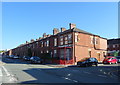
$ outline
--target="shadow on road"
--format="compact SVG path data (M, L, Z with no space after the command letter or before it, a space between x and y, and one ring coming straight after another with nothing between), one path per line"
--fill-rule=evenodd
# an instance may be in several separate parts
M56 68L35 68L24 70L22 70L36 79L37 80L33 80L22 82L20 83L118 83L120 80L119 81L120 77L119 75L120 71L120 66L106 66L90 67L78 67L74 66L74 67ZM97 75L103 75L108 77L101 77L101 78ZM93 73L91 74L87 74L87 71L89 73ZM78 81L76 82L72 81L74 80ZM99 79L96 81L94 80ZM69 79L64 79L67 78ZM86 73L84 73L85 71Z

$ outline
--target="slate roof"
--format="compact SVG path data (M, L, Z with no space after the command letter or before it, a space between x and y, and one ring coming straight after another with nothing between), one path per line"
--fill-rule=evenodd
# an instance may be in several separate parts
M108 44L120 44L120 38L116 38L118 39L110 39L108 40Z

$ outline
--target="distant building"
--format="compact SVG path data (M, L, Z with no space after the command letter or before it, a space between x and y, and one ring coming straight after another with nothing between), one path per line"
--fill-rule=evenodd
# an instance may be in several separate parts
M61 28L61 31L58 30L60 29L54 28L53 31L53 35L48 35L45 33L44 32L43 37L39 37L41 38L35 40L31 40L31 42L27 42L26 40L26 43L19 46L13 49L11 49L9 53L14 55L25 56L31 55L32 56L38 56L40 57L45 54L49 54L50 59L51 57L51 63L66 64L76 64L76 62L83 58L88 57L94 57L98 59L98 61L102 61L107 52L107 39L91 33L85 31L77 28L75 24L70 23L69 26L71 27L67 30L66 28ZM48 57L48 55L46 56L43 57Z
M107 43L108 45L108 49L107 47L108 53L108 55L116 56L120 56L120 38L115 38L117 39L109 39Z

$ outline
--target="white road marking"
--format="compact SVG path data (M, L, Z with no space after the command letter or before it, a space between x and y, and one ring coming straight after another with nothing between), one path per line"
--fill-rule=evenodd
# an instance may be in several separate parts
M91 74L92 73L86 72L83 73Z
M8 76L10 76L10 74L4 66L2 66L2 67L7 75Z
M72 79L65 77L61 77L67 80L74 81L72 82L77 82L79 81L73 80Z
M2 69L0 67L0 76L4 76L2 74Z
M98 76L103 77L108 77L103 75L98 75Z

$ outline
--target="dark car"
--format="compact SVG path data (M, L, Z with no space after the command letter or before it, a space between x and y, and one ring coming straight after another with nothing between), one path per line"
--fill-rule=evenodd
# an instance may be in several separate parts
M116 57L118 63L120 63L120 56L118 57Z
M13 58L14 56L15 55L10 55L9 58Z
M30 58L32 57L28 56L24 56L23 59L27 61L30 61Z
M32 64L33 63L43 63L43 61L40 57L34 56L30 58Z
M78 66L92 66L93 65L98 66L98 60L95 58L86 58L82 59L79 61L77 63Z

